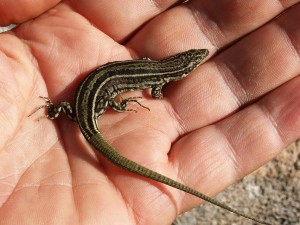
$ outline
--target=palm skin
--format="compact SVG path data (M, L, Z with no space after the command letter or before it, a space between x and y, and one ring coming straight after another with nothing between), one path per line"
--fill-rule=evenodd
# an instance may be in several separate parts
M295 1L285 1L285 5L278 6L278 2L258 1L246 1L240 4L221 0L216 8L214 1L190 1L186 4L172 7L177 1L146 1L142 3L133 1L121 5L119 0L103 1L63 1L54 6L55 1L29 1L19 7L27 10L14 13L2 8L1 23L19 23L29 19L11 32L0 35L0 122L2 131L0 141L0 224L109 224L170 224L177 215L199 204L201 200L176 190L119 169L94 152L83 138L76 124L63 117L55 121L44 120L36 121L44 112L40 111L31 117L27 117L36 107L44 103L37 96L48 96L55 102L71 100L76 86L91 70L109 61L122 60L147 56L154 59L160 59L191 48L206 48L210 50L209 60L184 80L171 84L164 88L164 100L153 100L147 91L131 93L127 96L143 96L142 104L149 107L150 111L144 109L135 104L129 106L139 113L130 112L120 113L109 111L99 119L100 129L108 140L120 153L134 161L212 196L273 158L288 144L296 139L300 133L300 80L298 76L300 72L299 54L300 28L295 21L300 19L300 4L290 7ZM285 10L284 15L274 18Z

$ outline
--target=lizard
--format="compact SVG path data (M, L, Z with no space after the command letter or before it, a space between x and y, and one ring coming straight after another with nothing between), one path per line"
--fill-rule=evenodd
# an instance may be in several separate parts
M97 119L110 107L117 112L134 111L126 108L129 102L134 102L145 108L148 108L139 103L136 97L132 97L118 100L116 97L125 92L151 88L151 96L156 99L163 98L162 87L169 82L181 80L197 68L209 54L208 49L192 49L159 61L143 58L134 60L118 61L107 63L97 68L86 76L77 88L74 98L74 105L72 108L71 103L64 101L55 106L48 97L43 97L47 103L37 108L30 116L38 110L42 108L48 108L48 114L44 116L52 120L58 118L63 111L70 119L78 123L81 132L87 141L100 153L113 164L128 171L175 188L188 193L238 215L262 224L270 224L266 222L245 214L234 209L223 203L181 183L145 167L123 156L106 141L99 129L97 123Z

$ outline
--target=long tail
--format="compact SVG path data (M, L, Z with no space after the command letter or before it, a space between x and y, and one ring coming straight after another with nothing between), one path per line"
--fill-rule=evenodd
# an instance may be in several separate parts
M114 164L128 171L159 182L183 191L220 207L231 212L243 217L247 218L261 224L271 225L269 223L262 221L238 211L216 200L185 185L167 177L147 168L140 165L124 157L117 152L103 137L101 133L97 133L88 139L88 140L96 149L98 151L105 157Z

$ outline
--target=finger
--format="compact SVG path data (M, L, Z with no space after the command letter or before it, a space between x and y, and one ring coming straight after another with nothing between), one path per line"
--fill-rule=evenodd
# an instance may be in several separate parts
M134 31L151 19L162 12L166 10L174 4L182 2L177 0L150 1L128 0L120 2L119 0L114 0L108 1L104 0L96 2L92 0L82 0L80 1L72 1L71 5L76 11L84 16L95 26L117 41L120 41L129 36Z
M211 54L215 51L223 48L265 24L281 13L293 4L295 4L295 1L285 1L285 5L277 1L262 1L258 0L252 1L232 1L222 0L217 2L213 1L205 1L193 0L173 8L163 13L155 18L139 31L129 42L127 46L133 48L142 56L146 56L151 58L158 57L165 57L166 54L171 55L190 48L209 48Z
M12 24L18 24L33 18L39 15L48 10L60 2L60 0L37 0L39 1L33 0L22 1L10 0L0 0L0 26L4 26Z
M190 131L199 127L207 125L224 118L254 101L300 74L299 54L300 50L297 46L300 41L299 33L300 29L298 25L293 22L300 19L300 5L292 8L278 18L244 38L198 69L194 75L188 77L179 84L175 90L173 85L165 91L165 95L174 107L175 118L179 118L183 131Z
M289 143L297 139L300 135L300 91L300 79L298 76L264 97L261 100L250 106L216 124L198 130L186 136L174 145L171 153L170 158L174 165L178 165L179 177L183 178L183 182L211 196L212 196L242 177L256 169L277 155ZM187 200L197 204L198 200L194 198Z

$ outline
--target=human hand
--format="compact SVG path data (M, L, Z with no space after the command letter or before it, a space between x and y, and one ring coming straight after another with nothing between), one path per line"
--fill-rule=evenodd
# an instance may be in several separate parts
M300 127L299 59L299 26L295 23L300 17L300 5L287 9L290 5L278 6L276 1L268 5L265 0L255 4L249 1L235 5L231 3L222 3L191 1L186 4L168 9L176 1L168 1L136 3L132 1L122 5L119 1L64 1L32 20L22 24L11 32L0 35L0 106L0 120L2 131L0 142L0 206L0 224L37 224L41 223L52 224L169 224L178 214L199 204L201 200L179 191L134 175L116 167L95 153L82 137L76 124L64 118L54 121L43 120L36 123L34 116L27 118L34 108L44 103L37 96L46 94L55 102L72 99L76 86L91 70L109 61L122 60L146 56L155 59L160 59L191 48L209 48L211 59L182 81L170 84L163 91L165 97L161 100L152 100L146 92L128 93L129 96L144 95L142 104L150 108L150 112L133 104L139 113L116 113L109 110L99 121L101 130L110 143L123 155L145 166L181 182L208 195L212 196L273 158L289 143L299 137ZM8 22L22 22L48 9L47 0L39 3L26 1L26 10L14 13L0 7L1 16L4 9L8 12L7 17L12 16ZM286 13L274 18L286 9Z

